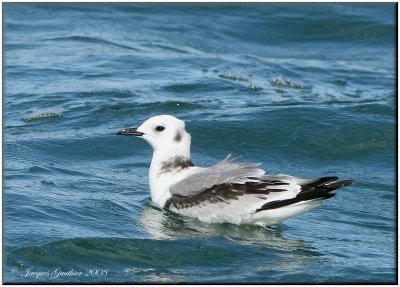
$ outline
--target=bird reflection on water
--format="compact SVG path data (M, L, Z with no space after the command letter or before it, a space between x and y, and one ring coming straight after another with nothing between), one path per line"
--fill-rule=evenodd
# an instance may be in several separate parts
M182 239L195 237L196 238L208 239L212 237L223 237L243 245L263 244L267 247L283 250L291 250L302 251L310 255L321 255L318 252L304 242L283 237L284 225L280 224L265 227L261 226L247 225L236 225L228 223L205 223L193 218L182 216L168 211L162 210L153 205L149 205L142 213L140 217L140 222L148 233L152 239Z
M294 272L299 271L311 265L321 265L327 263L324 254L305 242L300 240L289 239L284 236L285 230L285 225L280 224L267 227L244 225L235 225L227 223L217 224L213 224L205 223L193 218L183 216L162 210L155 206L149 205L144 210L140 216L139 220L141 224L148 233L150 238L154 240L186 241L190 244L197 245L200 240L205 246L202 252L207 252L206 248L210 248L209 244L219 252L224 253L232 264L243 262L245 258L252 258L254 252L260 255L254 263L253 269L261 278L266 275L274 276L276 273L285 272ZM194 254L186 255L196 257L199 250L195 250ZM241 248L234 248L239 245L243 247ZM220 274L221 279L226 275ZM219 242L216 247L215 243L210 242ZM242 249L239 253L236 251Z

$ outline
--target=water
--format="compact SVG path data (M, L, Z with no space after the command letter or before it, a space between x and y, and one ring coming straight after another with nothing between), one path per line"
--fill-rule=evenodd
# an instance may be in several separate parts
M209 3L195 4L6 4L4 8L4 247L4 281L10 283L273 283L393 283L397 280L396 259L396 113L395 4L215 4ZM262 167L272 173L284 173L305 177L337 175L342 178L355 178L357 183L341 191L318 209L268 228L222 224L208 224L162 211L151 205L147 176L151 155L150 147L141 140L114 135L121 128L138 125L144 120L156 114L171 114L185 120L193 141L193 163L200 165L212 165L231 153L248 161L263 162Z

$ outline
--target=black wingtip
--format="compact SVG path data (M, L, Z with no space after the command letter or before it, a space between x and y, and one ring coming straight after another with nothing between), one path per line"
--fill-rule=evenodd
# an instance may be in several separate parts
M308 185L316 187L319 186L327 184L334 181L338 180L338 177L334 176L329 176L331 177L322 177L313 182L309 184Z
M309 184L301 186L301 192L297 194L295 198L280 200L269 202L260 207L256 212L267 210L275 209L293 204L299 202L318 199L321 200L327 199L332 197L336 194L331 191L348 186L356 182L354 179L345 180L337 181L339 179L336 177L323 177Z
M344 187L351 185L356 182L354 179L348 179L350 180L345 180L332 182L325 184L321 187L325 187L331 190L333 190Z

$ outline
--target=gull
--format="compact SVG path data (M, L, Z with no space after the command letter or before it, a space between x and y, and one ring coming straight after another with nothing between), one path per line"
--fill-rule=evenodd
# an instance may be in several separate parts
M210 167L203 167L195 166L191 160L191 137L185 128L185 122L170 115L159 115L150 118L137 128L126 128L119 131L117 135L140 137L147 141L153 149L153 154L149 171L149 184L152 201L161 208L210 223L218 223L227 222L235 224L250 224L266 226L271 225L313 209L319 206L323 200L330 198L335 195L332 191L353 184L354 180L339 180L335 176L305 179L283 174L269 174L260 168L258 163L251 163L241 162L236 158L229 156L220 162Z

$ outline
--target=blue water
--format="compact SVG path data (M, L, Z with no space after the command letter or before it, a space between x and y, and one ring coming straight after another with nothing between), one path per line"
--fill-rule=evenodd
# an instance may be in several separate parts
M397 279L396 220L396 39L396 3L378 4L147 4L20 4L4 3L4 71L3 118L4 166L4 260L3 281L9 283L276 283L395 283ZM157 114L171 114L185 120L192 137L193 162L198 165L210 165L222 160L229 152L248 161L261 162L263 168L272 173L285 173L301 177L335 176L356 179L358 183L339 191L320 208L268 228L222 224L208 224L160 210L151 204L147 176L151 155L151 148L142 140L114 135L121 128L138 125L146 119Z

